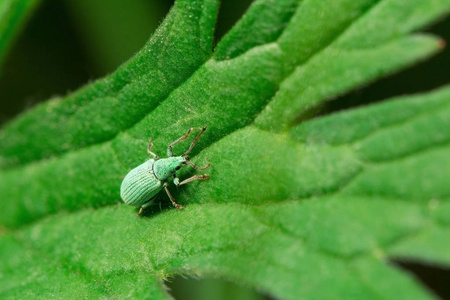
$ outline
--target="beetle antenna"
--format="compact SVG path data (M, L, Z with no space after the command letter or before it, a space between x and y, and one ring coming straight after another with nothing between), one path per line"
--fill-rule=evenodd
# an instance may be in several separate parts
M205 167L201 167L203 168L197 166L193 163L190 161L186 161L186 165L187 164L193 167L194 169L199 170L204 170L210 167L210 163L208 163Z
M207 128L207 126L204 126L200 132L193 141L190 146L188 150L183 154L180 156L186 156L193 148L201 136Z
M186 140L189 136L192 130L194 130L194 128L190 128L185 135L181 137L169 145L167 151L167 156L170 157L174 156L173 153L172 149L173 147L174 146L182 141Z

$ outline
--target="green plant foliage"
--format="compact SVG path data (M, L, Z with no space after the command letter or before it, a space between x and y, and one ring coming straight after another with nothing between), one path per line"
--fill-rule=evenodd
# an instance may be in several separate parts
M282 299L429 299L434 297L410 275L388 264L389 258L406 258L449 266L450 260L448 249L450 210L449 200L450 142L450 86L419 95L399 97L381 103L308 120L318 106L343 93L425 59L442 48L440 38L412 32L450 11L447 0L285 1L256 0L242 18L212 52L213 30L218 3L212 0L179 0L145 47L114 73L65 97L45 103L7 124L0 133L0 192L2 196L0 254L0 278L0 298L137 298L170 299L162 281L177 274L226 278ZM209 182L195 182L172 192L179 203L186 206L185 210L159 209L157 202L145 218L136 217L136 209L119 204L119 187L124 174L147 158L146 149L149 137L154 139L154 151L163 157L167 145L191 127L209 126L191 155L198 166L210 161ZM177 144L175 154L185 148Z
M24 22L40 1L38 0L2 0L0 3L0 67L14 38L20 30Z
M153 109L198 68L211 54L215 17L218 5L215 0L205 1L180 1L173 7L172 11L142 50L110 76L99 80L61 99L54 99L25 114L20 118L6 126L0 135L0 165L7 167L37 160L112 139L120 132L127 129L142 118ZM37 143L30 140L29 135L35 136ZM41 122L43 115L47 122Z

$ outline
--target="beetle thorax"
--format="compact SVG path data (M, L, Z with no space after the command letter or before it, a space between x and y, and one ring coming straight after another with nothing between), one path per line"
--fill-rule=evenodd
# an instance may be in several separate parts
M186 158L181 156L175 156L173 157L163 158L156 161L155 162L153 166L153 170L154 174L158 179L162 181L168 179L168 178L173 176L178 169L186 162Z

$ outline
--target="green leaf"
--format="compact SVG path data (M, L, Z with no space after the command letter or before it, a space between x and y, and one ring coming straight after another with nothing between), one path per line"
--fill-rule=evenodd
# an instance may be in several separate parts
M122 131L132 126L152 110L195 71L211 54L213 37L213 29L218 2L214 0L197 1L178 1L168 16L142 50L110 76L99 80L65 97L54 99L28 112L21 117L7 125L0 134L0 166L7 167L14 166L64 153L68 151L100 143L113 138ZM34 136L34 140L30 140L28 136ZM47 122L41 121L44 115Z
M3 62L13 42L15 37L21 29L26 21L28 17L40 1L38 0L4 0L0 2L0 67Z
M293 20L292 27L284 32L286 47L282 36L280 40L280 47L295 58L296 62L301 64L280 87L279 92L255 121L262 128L272 130L285 130L304 114L306 109L310 109L319 103L342 93L347 90L378 78L411 63L437 49L442 42L433 41L426 37L414 36L402 38L403 34L410 32L435 17L444 14L443 7L449 7L448 2L440 0L432 1L415 1L411 3L403 0L381 1L334 1L330 0L311 5L311 12L307 1L301 6ZM305 36L306 42L300 38L299 44L295 42L294 36ZM309 24L319 18L318 28ZM307 48L303 44L314 45L312 50ZM325 22L327 26L320 26L320 22ZM322 10L316 6L323 6Z
M448 1L381 0L377 1L283 1L257 0L211 53L217 1L179 1L142 51L111 75L59 100L47 103L25 113L0 131L0 192L3 199L0 222L4 227L0 242L0 261L0 298L136 298L169 299L162 281L177 274L226 278L281 299L362 299L399 298L429 299L434 297L409 274L388 264L390 258L406 258L450 266L448 247L450 150L449 146L450 86L428 93L387 100L382 103L308 120L318 106L334 97L424 59L442 48L442 42L435 37L411 32L450 11ZM119 187L124 174L147 159L148 138L152 137L156 154L163 154L168 144L186 132L187 128L209 126L192 153L195 164L211 163L207 182L194 182L179 189L170 188L175 198L186 207L183 211L158 208L158 202L168 203L162 194L145 218L135 216L136 209L119 204ZM191 173L182 169L179 176L184 178ZM176 145L174 152L181 153L182 145Z

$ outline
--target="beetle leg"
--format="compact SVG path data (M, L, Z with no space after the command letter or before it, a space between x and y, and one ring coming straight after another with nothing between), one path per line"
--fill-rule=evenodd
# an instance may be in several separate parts
M178 185L177 182L176 184L174 179L174 183L178 186L189 183L190 182L197 180L205 180L209 179L209 175L205 174L201 174L203 175L195 175L191 177L186 179L181 182L178 181Z
M141 216L144 211L144 207L142 205L138 213L136 214L139 216Z
M153 145L153 140L151 139L150 138L149 143L147 150L147 152L151 157L152 155L155 160L160 158L157 156L159 155L156 155L153 151L152 153L151 148Z
M174 174L173 179L173 183L177 186L179 186L180 182L179 178Z
M168 157L172 157L173 155L172 147L181 142L182 141L186 140L189 136L192 130L194 130L194 128L190 128L185 135L179 138L175 141L171 143L168 147L167 151L167 155Z
M166 181L163 186L173 205L178 209L183 209L183 206L175 202L175 200L171 194L168 188L168 184Z
M143 215L142 214L145 210L147 208L151 206L153 201L157 196L156 194L154 197L150 199L142 205L137 215L139 216Z
M140 216L141 216L144 211L147 207L151 206L152 201L151 200L153 199L150 199L150 200L142 205L137 215Z

